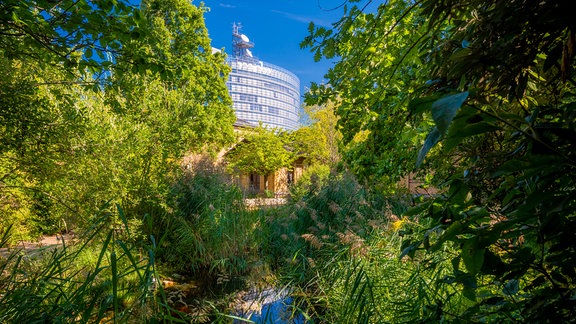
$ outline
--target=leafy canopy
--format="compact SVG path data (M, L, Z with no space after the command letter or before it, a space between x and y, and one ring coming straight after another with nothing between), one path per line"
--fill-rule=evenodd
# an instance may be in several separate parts
M343 18L330 29L311 25L310 34L301 45L312 49L316 57L339 58L327 75L328 85L313 85L307 103L319 103L338 97L342 101L336 111L346 147L343 158L358 176L378 184L391 183L418 164L433 171L442 193L425 201L409 213L417 220L430 222L429 228L407 228L400 257L409 256L425 264L431 276L439 277L438 285L454 285L459 293L433 297L423 303L435 311L425 314L429 320L514 321L540 322L549 320L570 321L576 313L572 297L575 293L576 246L574 242L576 206L575 109L574 54L576 50L576 24L571 15L569 1L433 1L398 1L384 1L375 12L364 12L359 5L346 6ZM440 271L443 267L447 259L453 271L449 274ZM460 296L464 296L469 302L457 302ZM454 247L457 254L448 253Z
M260 126L249 130L244 133L241 141L232 148L227 154L228 167L232 172L250 174L252 173L260 175L267 176L280 169L286 167L290 167L294 159L294 154L288 150L285 142L287 137Z
M0 72L4 76L0 81L0 186L3 226L28 214L43 231L57 231L65 222L82 224L87 216L111 199L121 204L127 214L153 214L167 211L171 185L180 174L180 159L188 152L208 151L217 152L219 148L232 142L234 115L225 82L229 70L221 54L212 54L203 18L204 6L197 7L184 0L144 0L138 8L127 1L26 1L8 0L0 3Z

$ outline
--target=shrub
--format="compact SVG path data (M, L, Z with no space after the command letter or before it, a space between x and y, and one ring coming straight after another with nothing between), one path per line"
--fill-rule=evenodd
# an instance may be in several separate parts
M293 201L297 201L303 198L305 195L315 193L326 183L330 175L330 167L326 165L317 164L307 167L298 180L294 185L290 187L290 196Z

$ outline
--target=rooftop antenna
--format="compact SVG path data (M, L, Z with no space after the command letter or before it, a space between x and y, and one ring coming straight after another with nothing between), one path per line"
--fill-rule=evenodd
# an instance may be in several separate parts
M237 59L252 62L259 60L252 55L251 49L254 47L254 43L250 41L248 37L244 34L240 33L242 26L240 23L233 23L233 33L232 31L233 39L232 43L233 47L233 56Z

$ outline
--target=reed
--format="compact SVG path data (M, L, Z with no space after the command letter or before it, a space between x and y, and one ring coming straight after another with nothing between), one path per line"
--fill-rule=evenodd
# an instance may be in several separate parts
M351 175L341 174L331 177L321 188L316 188L268 218L272 232L270 236L271 260L280 260L275 264L283 280L293 286L297 309L315 322L322 323L398 323L429 319L433 322L437 317L434 306L437 300L446 301L449 309L461 309L466 303L459 291L440 283L452 270L449 248L441 254L431 255L402 253L405 248L406 236L422 231L427 225L401 217L410 200L402 196L387 196L365 189Z
M41 251L34 255L20 251L13 252L6 258L0 260L0 322L5 323L90 323L104 321L113 323L160 321L179 321L177 314L167 303L156 271L154 237L150 238L151 245L138 248L123 241L123 233L111 225L119 221L123 226L123 231L130 232L127 220L120 206L104 206L101 212L90 227L80 235L77 242L67 242L63 240L58 247ZM3 243L8 233L4 233L1 239Z

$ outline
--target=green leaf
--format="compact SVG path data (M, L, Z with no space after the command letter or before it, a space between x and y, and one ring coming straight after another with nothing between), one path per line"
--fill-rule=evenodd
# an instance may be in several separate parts
M308 26L308 31L309 33L313 33L315 28L315 24L312 22L310 22Z
M431 108L432 112L432 116L435 122L438 129L442 135L446 133L459 108L460 108L467 98L469 93L467 92L468 91L452 95L449 95L437 100L433 103Z
M127 219L124 212L122 208L119 204L116 204L117 212L118 210L118 215L119 215L127 233L130 234L130 232Z
M485 248L478 246L478 238L473 238L466 241L463 246L461 256L465 266L469 273L473 275L479 273L482 267L484 260L484 256Z
M457 276L456 277L456 281L460 283L465 287L473 288L474 289L478 288L476 277L470 274L466 273L462 273Z
M460 273L459 266L461 258L462 257L458 256L454 258L451 261L452 267L453 265L454 274L457 274L459 271Z
M3 230L2 236L0 239L0 248L4 248L7 244L9 242L10 238L12 232L11 231L14 224L12 223L10 224L9 224L5 230Z
M510 296L517 294L519 290L519 281L516 279L510 279L505 285L502 291L505 295Z
M102 50L98 49L96 49L96 53L98 57L102 60L104 60L106 58L105 54Z
M419 152L418 155L416 163L416 167L418 168L421 164L423 161L425 157L431 149L433 147L439 142L441 134L437 127L435 127L427 136L423 146L422 147Z
M420 242L413 243L409 241L404 241L402 244L402 251L398 259L400 260L405 256L407 255L412 258L414 257L416 250L420 244Z
M472 301L476 301L476 289L468 286L464 286L462 292L463 296Z
M110 256L111 265L112 277L112 289L113 289L112 293L114 313L115 316L120 313L118 312L119 306L118 283L119 276L118 275L117 261L117 257L115 252L112 252Z
M457 222L452 223L443 233L435 244L431 247L430 251L433 252L437 251L440 249L444 242L451 240L455 238L457 234L460 234L461 232L465 227L464 223L460 221L455 221Z
M444 143L444 149L448 151L458 145L464 139L468 137L485 133L490 132L496 131L501 129L501 127L485 122L478 122L480 123L470 124L463 127L459 127L455 129L452 126L451 130L453 129L455 130L448 133L454 133L448 136L447 136L443 143Z
M464 211L462 209L470 199L470 189L467 183L460 179L454 179L451 184L448 193L450 200L454 205L454 211L459 213Z
M139 267L137 261L134 257L127 245L123 242L119 240L118 239L117 243L122 249L124 252L126 256L128 256L129 259L133 267L133 269L138 269ZM140 280L143 281L144 279L141 272L139 271L135 271L137 274Z
M433 103L437 101L439 97L438 95L431 95L433 96L429 96L421 98L417 98L410 101L408 105L408 110L409 110L411 114L421 114L423 113L431 110Z
M499 276L503 275L505 271L506 267L504 263L500 257L493 252L486 248L484 255L484 261L482 267L481 272L485 274L489 274ZM496 236L495 240L498 237Z
M18 16L16 11L14 11L12 12L12 16L11 18L15 24L17 24L21 22L21 21Z

